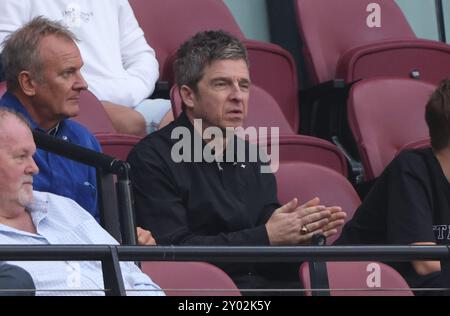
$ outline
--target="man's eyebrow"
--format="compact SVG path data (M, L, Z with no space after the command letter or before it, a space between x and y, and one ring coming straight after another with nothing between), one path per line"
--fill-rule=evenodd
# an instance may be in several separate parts
M216 81L231 81L231 78L225 77L215 77L214 79L213 77L211 81L215 82Z

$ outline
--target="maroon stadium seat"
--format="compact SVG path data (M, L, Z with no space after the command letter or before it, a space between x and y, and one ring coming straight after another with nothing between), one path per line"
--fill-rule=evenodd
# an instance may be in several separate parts
M320 198L322 204L329 206L341 206L347 214L346 222L352 218L354 213L361 202L359 197L349 181L341 174L329 168L317 164L292 160L290 161L281 161L278 170L275 174L277 179L278 189L278 195L280 203L284 204L297 197L302 204L316 197ZM331 237L327 240L327 244L332 244L340 235L341 229L339 229L337 235Z
M385 264L378 262L327 262L328 278L330 290L330 295L335 296L414 296L407 283L399 273L391 267ZM310 272L308 262L304 262L300 268L300 277L305 289L311 289ZM307 295L311 295L311 292L307 292Z
M363 165L366 180L376 178L397 154L400 148L413 141L425 139L428 137L428 129L424 120L425 106L430 96L436 87L431 84L411 79L391 78L380 78L376 79L369 79L356 83L351 89L348 102L348 117L350 126L356 141Z
M436 41L422 40L417 38L400 9L394 0L385 0L377 3L381 6L381 27L368 27L367 20L371 12L367 12L368 5L375 2L370 0L346 0L344 5L339 1L317 0L296 0L296 8L299 31L304 43L304 56L315 84L334 79L344 79L348 82L380 75L402 77L410 77L415 71L420 73L420 79L431 82L436 84L448 76L450 67L450 46Z
M129 152L141 138L131 135L126 135L117 133L113 126L111 121L100 101L89 91L82 91L80 97L80 112L78 116L73 119L88 128L98 140L104 153L122 160L126 160Z
M223 29L241 39L247 47L249 55L252 81L268 92L276 99L292 129L297 132L299 128L298 95L296 65L290 53L274 44L246 39L228 8L223 1L219 0L136 0L129 0L130 3L150 45L155 49L157 58L160 64L160 78L173 84L173 75L172 64L175 52L184 41L199 31Z
M208 263L202 262L142 262L141 268L143 272L150 276L152 280L162 288L168 296L241 296L240 292L230 277L224 271L217 267Z
M94 94L89 91L82 91L80 95L80 111L78 116L73 120L75 120L89 129L90 132L94 134L99 133L108 133L115 134L117 133L113 126L111 121L103 106Z
M273 97L263 90L253 84L251 91L251 95L247 118L245 123L245 127L279 127L280 136L279 143L279 153L281 161L305 161L324 165L346 176L347 176L347 164L345 159L337 147L328 141L305 135L296 135L286 120ZM174 115L177 116L181 113L181 99L179 95L178 89L175 85L171 92L172 104ZM269 151L272 145L270 141L258 140L259 146L269 146Z

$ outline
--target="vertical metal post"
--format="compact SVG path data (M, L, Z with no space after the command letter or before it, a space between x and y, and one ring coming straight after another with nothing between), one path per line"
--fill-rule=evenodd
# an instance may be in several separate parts
M129 177L130 164L121 161L120 172L116 186L118 195L119 214L121 226L122 244L127 245L137 245L137 239L135 227L135 218L133 200L132 192L131 187L131 182Z
M437 23L439 39L442 42L446 43L446 37L445 20L442 0L435 0Z
M99 204L100 216L102 227L120 243L121 242L120 223L118 207L117 197L115 189L115 178L113 174L104 174L102 168L97 168L97 182L99 198Z
M105 294L107 296L126 296L125 288L124 286L123 279L120 267L120 263L117 248L114 246L110 246L110 256L102 260L102 266L104 285L106 291Z

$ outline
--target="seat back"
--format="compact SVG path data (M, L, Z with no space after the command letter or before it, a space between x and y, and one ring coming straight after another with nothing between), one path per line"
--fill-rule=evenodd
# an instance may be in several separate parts
M88 128L90 132L94 134L99 133L117 133L113 126L111 121L102 104L97 98L94 94L89 91L82 91L80 95L79 105L80 109L78 116L75 117L74 120Z
M82 91L80 97L80 111L78 116L73 119L88 128L89 131L94 134L101 146L104 153L122 160L126 160L129 152L141 138L133 135L126 135L117 133L113 126L111 121L102 104L95 96L95 95L88 91Z
M297 132L299 128L298 92L297 75L295 62L289 52L274 44L246 39L226 4L221 0L137 0L130 0L131 5L148 42L155 49L157 58L160 64L160 76L161 80L169 81L170 86L174 83L173 64L176 52L181 44L199 31L214 30L222 29L232 34L241 40L247 48L250 61L250 70L252 81L272 95L277 101L292 129ZM162 29L161 25L166 25Z
M372 179L379 175L395 156L399 149L409 142L428 137L428 129L424 120L425 106L430 96L436 87L431 84L411 79L382 78L364 80L357 83L351 88L348 104L348 114L349 124L355 138L364 168L366 181Z
M298 29L304 44L304 56L314 83L319 83L334 79L338 60L346 51L354 47L378 41L404 38L415 39L415 35L402 12L394 0L386 0L377 2L381 11L381 27L368 27L367 22L369 18L368 6L375 2L371 0L346 0L345 5L340 1L316 0L295 0Z
M176 0L130 0L129 2L150 46L155 49L157 58L160 64L160 79L165 80L172 76L172 66L167 64L168 60L177 50L182 43L199 31L223 29L243 40L244 36L231 13L223 1L211 0L186 0L182 1Z
M115 157L121 160L126 161L129 153L133 148L142 138L132 135L121 134L99 133L93 134L99 142L104 153L110 156Z
M338 61L336 73L336 78L344 79L347 82L353 82L360 79L385 76L409 78L413 78L432 83L436 85L449 76L450 62L450 45L430 40L410 39L408 40L384 41L376 42L356 47L345 52ZM395 60L395 63L386 63L387 60Z
M391 267L385 264L378 262L326 262L328 273L328 279L330 290L330 295L335 296L414 296L407 283L399 273ZM308 262L304 262L300 268L300 278L305 289L311 289L311 282L310 271ZM306 295L311 295L311 292L307 292Z
M159 262L153 261L151 262L142 262L141 268L143 272L150 276L152 280L162 288L168 296L240 296L241 294L231 278L221 269L208 263L202 262Z
M325 140L314 137L303 135L280 135L279 141L272 144L271 139L266 140L262 139L258 139L257 142L260 150L266 153L272 153L273 147L274 145L278 146L279 154L279 166L276 165L276 161L272 161L272 169L276 170L282 163L303 162L319 165L331 169L345 177L348 175L347 161L337 146ZM255 143L255 139L250 139L251 142Z
M316 164L307 162L291 160L292 161L281 161L279 168L275 175L277 179L278 195L280 203L284 204L296 197L299 199L300 203L304 203L318 196L322 204L330 206L341 206L347 213L346 222L352 218L354 213L361 203L360 198L349 181L341 174L330 168ZM327 239L327 244L331 244L340 236L341 228L338 228L338 234ZM315 155L320 156L319 151Z

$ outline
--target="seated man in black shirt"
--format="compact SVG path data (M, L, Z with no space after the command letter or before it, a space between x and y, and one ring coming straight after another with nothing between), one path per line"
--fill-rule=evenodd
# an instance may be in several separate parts
M450 133L450 79L443 81L427 103L425 116L431 140L432 148L405 151L395 158L382 174L362 204L353 217L344 227L340 237L335 244L364 244L421 245L450 244L450 147L449 143ZM393 265L405 278L412 288L439 288L450 287L450 280L446 280L441 274L440 261L413 261Z
M240 161L236 158L243 152L231 150L244 144L246 156L252 147L246 142L239 141L233 133L222 137L208 137L206 130L212 127L222 132L231 128L241 127L246 116L251 82L246 49L239 40L221 30L199 33L180 47L175 64L176 79L184 106L184 112L178 119L165 128L148 136L136 146L129 156L131 166L136 203L137 224L153 232L158 244L164 245L241 246L302 245L308 243L313 235L321 233L327 237L337 233L336 228L344 223L345 214L340 207L324 207L317 198L299 206L296 198L280 207L277 197L275 176L271 173L261 173L262 165L259 161ZM260 264L231 263L221 266L234 280L240 289L299 288L298 266L288 265L276 268ZM213 158L208 160L203 153L210 149ZM180 150L179 143L180 134L185 147ZM180 154L187 159L179 160L176 154Z

